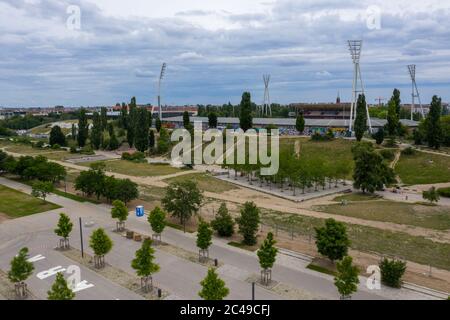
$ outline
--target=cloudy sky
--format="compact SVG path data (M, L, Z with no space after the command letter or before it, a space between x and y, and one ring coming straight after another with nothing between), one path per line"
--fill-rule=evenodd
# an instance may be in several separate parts
M162 90L164 104L206 104L239 103L242 91L250 91L255 102L262 103L264 87L261 75L271 73L271 100L278 103L334 101L338 91L346 102L351 98L352 63L347 46L347 39L364 39L364 45L361 60L361 67L369 101L373 103L377 97L389 97L394 87L400 88L404 102L409 103L411 99L411 87L406 65L417 64L417 79L423 102L429 102L433 94L439 94L445 102L450 100L450 1L416 0L163 0L0 0L0 106L107 105L129 100L131 96L136 96L139 103L156 103L156 84L162 62L167 62L168 66Z

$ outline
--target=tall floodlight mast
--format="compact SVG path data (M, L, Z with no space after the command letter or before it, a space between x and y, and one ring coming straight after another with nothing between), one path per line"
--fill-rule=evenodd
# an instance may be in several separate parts
M409 72L412 82L412 95L411 114L411 120L413 120L413 114L415 111L415 98L418 98L419 103L422 116L423 118L424 116L424 112L420 97L420 96L416 82L416 77L415 79L416 73L416 65L408 65L408 68Z
M166 71L167 65L166 63L163 63L158 83L158 101L159 115L159 119L162 119L162 114L161 97L161 87L162 81L164 77Z
M270 79L270 75L266 74L268 75L263 75L263 79L265 87L264 100L262 107L261 114L267 116L271 116L272 114L270 99L269 87Z
M348 40L349 48L354 66L354 70L352 96L350 115L349 128L350 134L353 130L353 122L356 117L356 110L357 102L359 94L364 94L364 87L361 75L360 64L360 58L362 47L362 40ZM366 103L366 110L369 128L369 132L372 132L372 128L371 121L369 113L368 105Z

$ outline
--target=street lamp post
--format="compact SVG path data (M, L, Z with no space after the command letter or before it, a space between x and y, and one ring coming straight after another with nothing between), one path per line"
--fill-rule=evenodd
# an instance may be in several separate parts
M82 219L80 216L79 220L80 232L81 248L82 258L84 258L84 253L83 236L82 223Z

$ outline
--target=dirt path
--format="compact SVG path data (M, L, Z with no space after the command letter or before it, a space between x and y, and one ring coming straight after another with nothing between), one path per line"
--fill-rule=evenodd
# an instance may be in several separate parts
M253 201L261 208L288 213L301 215L323 219L332 218L339 221L353 224L367 226L397 232L403 232L415 236L422 236L437 242L450 242L450 232L440 231L418 227L385 222L368 220L319 212L308 209L311 205L323 204L331 201L331 196L302 203L295 202L246 188L239 188L234 190L228 191L220 194L211 192L205 192L205 196L216 200L225 201L237 204L243 204L248 201ZM173 177L188 174L198 171L193 170L164 176L152 177L139 177L110 172L106 172L107 175L123 179L129 179L134 182L139 184L158 187L166 187L168 184L162 180ZM89 170L89 168L61 161L49 160L71 169L75 169L81 171ZM13 153L5 151L14 156L22 156L19 154Z

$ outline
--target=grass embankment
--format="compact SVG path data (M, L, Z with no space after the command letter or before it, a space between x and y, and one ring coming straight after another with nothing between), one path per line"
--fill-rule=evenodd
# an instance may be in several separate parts
M62 207L55 204L33 197L29 195L2 185L0 185L0 212L3 213L12 218L17 218L39 213L54 210Z
M365 252L375 252L403 258L410 261L425 265L430 265L434 267L450 270L450 243L438 243L420 236L414 236L400 232L394 232L371 227L349 224L345 224L351 243L351 248ZM297 234L305 235L314 234L314 228L324 226L324 220L322 219L278 212L270 211L263 211L262 218L264 222L272 225L276 224L280 228L287 230L291 230Z
M398 174L402 182L407 185L426 184L441 183L450 182L450 157L427 153L419 151L412 155L401 155L400 159L395 168L396 173Z
M216 178L206 173L194 173L190 174L187 174L163 180L168 183L176 182L180 182L188 180L193 181L197 183L200 190L210 192L220 193L232 190L237 189L237 187L231 183Z
M314 210L333 214L358 218L367 220L389 222L438 230L446 230L450 229L450 213L448 207L438 206L431 206L426 203L413 203L397 202L386 200L377 200L376 196L352 194L354 195L341 196L334 199L337 202L344 200L350 201L345 205L337 204L314 206ZM368 200L371 198L376 200Z
M110 161L99 161L105 164L106 168L105 167L106 171L113 172L120 174L135 176L140 177L148 177L161 176L173 174L178 173L182 171L182 169L175 168L169 165L161 164L135 163L130 161L122 160L114 160ZM100 162L90 162L79 164L88 168L92 163L98 163Z
M280 149L290 146L294 146L297 140L300 144L300 156L303 154L307 155L319 156L326 163L346 162L350 166L350 170L347 179L351 179L354 166L353 156L351 150L352 146L354 142L340 138L329 141L313 141L309 138L282 138L280 141Z

